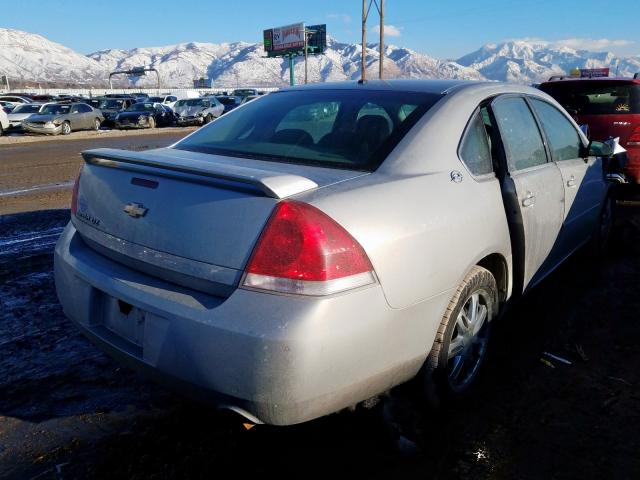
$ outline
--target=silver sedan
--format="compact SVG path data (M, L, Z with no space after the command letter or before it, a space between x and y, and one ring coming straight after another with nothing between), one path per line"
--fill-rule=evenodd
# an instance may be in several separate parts
M66 314L97 345L125 363L181 389L238 412L253 421L281 425L299 423L355 405L412 379L421 383L428 401L459 399L470 392L486 354L493 320L511 302L544 278L572 252L590 240L597 250L605 245L611 223L611 203L600 157L608 152L602 144L589 143L572 119L546 94L524 86L450 81L394 81L384 82L324 84L283 90L246 104L168 148L139 152L105 149L84 151L85 165L74 186L71 219L55 250L56 289Z

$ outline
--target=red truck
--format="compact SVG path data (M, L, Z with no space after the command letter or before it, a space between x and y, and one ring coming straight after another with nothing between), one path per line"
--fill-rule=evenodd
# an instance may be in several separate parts
M580 123L589 125L590 139L601 141L614 137L619 137L621 146L627 150L628 162L624 171L630 183L640 184L640 72L632 78L553 78L539 85L539 88L553 97Z

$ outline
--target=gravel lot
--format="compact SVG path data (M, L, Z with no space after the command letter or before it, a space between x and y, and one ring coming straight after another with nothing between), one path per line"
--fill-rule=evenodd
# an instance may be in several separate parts
M66 209L0 216L0 377L0 477L11 479L73 479L106 478L148 479L209 478L221 473L282 477L331 476L421 478L617 479L640 478L640 317L640 202L625 202L621 207L609 255L603 262L594 262L582 251L523 300L497 327L492 353L480 386L468 401L436 413L427 411L410 401L411 384L395 391L385 409L341 413L296 427L278 428L258 426L246 431L237 417L194 403L149 382L112 362L76 332L63 315L55 296L52 273L52 247L68 217ZM545 350L572 361L571 366L552 360L550 366L540 361Z

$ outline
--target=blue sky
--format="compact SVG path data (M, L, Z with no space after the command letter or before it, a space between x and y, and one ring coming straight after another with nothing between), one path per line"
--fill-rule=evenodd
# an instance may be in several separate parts
M0 0L0 26L34 32L84 54L103 49L158 46L191 41L208 42L261 41L262 29L302 21L310 24L327 23L328 34L343 42L358 42L360 37L360 17L362 5L361 0L284 0L270 1L248 0L222 1L130 0ZM455 58L472 51L487 43L494 43L509 39L534 38L578 48L609 50L625 55L640 55L640 31L638 24L639 0L459 0L451 1L415 0L385 0L387 43L403 46L440 58ZM377 41L373 30L378 23L377 13L373 12L368 22L370 41Z

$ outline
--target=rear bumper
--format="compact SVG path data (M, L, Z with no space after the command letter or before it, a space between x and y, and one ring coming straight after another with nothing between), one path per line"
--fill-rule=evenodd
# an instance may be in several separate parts
M70 223L55 248L56 288L65 313L98 346L121 361L185 393L202 397L220 406L237 411L253 421L279 425L295 424L335 412L378 394L415 376L427 355L442 315L452 292L443 293L428 301L404 310L390 309L379 285L325 298L303 298L237 289L227 298L216 297L186 289L140 273L105 258L86 246ZM134 343L108 329L104 322L106 305L114 305L113 299L123 300L145 313L141 337Z

